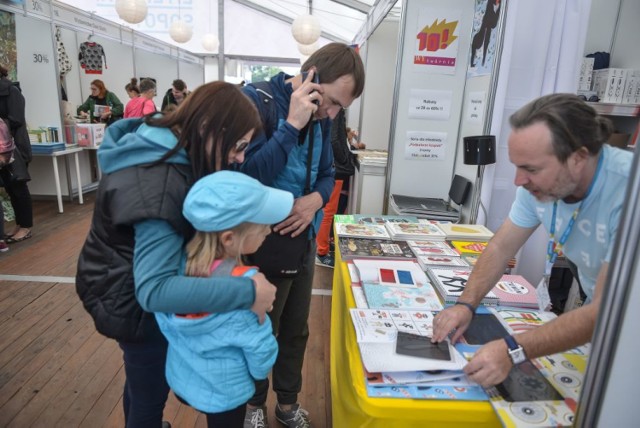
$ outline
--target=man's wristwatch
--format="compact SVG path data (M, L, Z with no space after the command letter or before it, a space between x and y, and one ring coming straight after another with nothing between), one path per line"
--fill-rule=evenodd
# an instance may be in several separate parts
M523 348L516 341L513 336L509 335L503 338L508 346L508 353L514 365L517 365L526 361L527 359Z

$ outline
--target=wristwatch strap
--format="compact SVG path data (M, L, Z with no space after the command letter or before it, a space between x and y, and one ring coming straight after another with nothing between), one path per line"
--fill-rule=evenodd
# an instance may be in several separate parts
M459 301L458 301L454 303L456 304L454 305L461 305L467 307L471 312L473 317L475 314L476 308L472 305L468 303Z
M512 335L508 335L504 337L505 342L506 342L509 349L510 350L512 351L517 349L520 347Z

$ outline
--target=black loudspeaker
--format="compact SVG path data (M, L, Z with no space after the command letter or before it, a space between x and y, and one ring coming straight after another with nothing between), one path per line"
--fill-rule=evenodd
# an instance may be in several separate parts
M471 186L470 181L463 177L459 175L455 175L453 180L448 194L450 199L454 202L459 205L463 205L466 200L470 190Z
M494 164L496 161L496 145L495 136L491 135L487 135L483 136L473 136L463 137L464 145L464 164L471 165L483 165Z

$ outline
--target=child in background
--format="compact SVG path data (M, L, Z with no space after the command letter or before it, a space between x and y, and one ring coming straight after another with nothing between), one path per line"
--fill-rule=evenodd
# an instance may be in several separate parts
M179 399L206 414L208 427L242 427L245 414L245 405L255 392L254 380L266 378L275 361L278 349L269 318L261 325L256 315L249 310L236 310L227 313L207 314L175 314L155 313L158 324L169 343L166 367L167 381ZM269 225L281 222L288 216L293 206L293 195L288 192L264 186L258 181L242 173L230 171L221 171L204 177L194 184L184 201L183 214L197 231L187 246L185 274L191 276L211 276L216 275L253 276L257 271L256 267L242 266L241 255L255 252L270 232Z

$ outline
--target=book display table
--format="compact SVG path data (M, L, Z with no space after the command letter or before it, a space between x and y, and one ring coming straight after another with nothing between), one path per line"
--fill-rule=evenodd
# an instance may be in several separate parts
M63 213L63 208L61 188L58 165L58 157L72 155L74 156L76 171L76 178L78 186L78 196L79 204L83 204L83 199L81 179L80 168L78 153L84 150L80 147L74 147L61 150L48 153L40 153L34 152L32 156L49 157L52 159L53 172L55 184L59 213ZM71 181L71 177L68 158L66 159L65 166L68 193L70 200L73 200L73 191Z
M498 427L502 426L489 402L478 402L447 400L435 400L384 398L369 397L367 393L360 354L352 322L349 313L349 308L355 308L355 303L350 286L351 282L346 263L343 263L337 248L333 285L331 324L331 358L330 363L331 375L332 413L334 427L361 427L405 428L430 426L465 427Z

